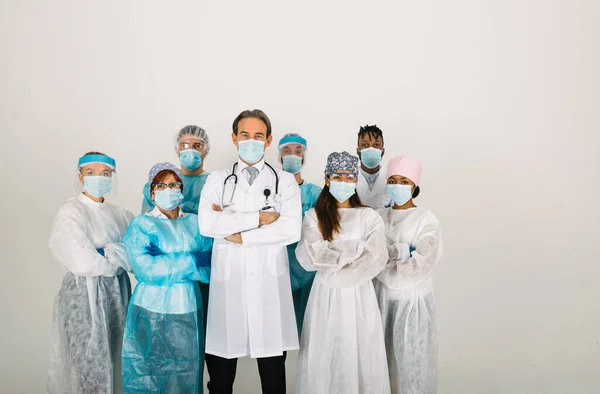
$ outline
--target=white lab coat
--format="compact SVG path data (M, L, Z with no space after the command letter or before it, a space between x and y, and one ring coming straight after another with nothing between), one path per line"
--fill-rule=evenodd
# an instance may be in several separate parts
M435 394L437 387L437 359L436 310L432 282L432 272L442 254L443 248L439 221L431 211L420 208L405 210L394 210L390 208L378 210L386 225L386 240L388 244L389 262L374 282L381 312L384 330L392 393L399 394ZM410 254L410 247L416 249Z
M335 235L333 242L324 241L318 226L318 222L314 208L308 211L304 219L302 237L296 250L298 261L308 271L317 271L307 306L298 358L296 392L300 394L384 394L390 392L386 354L380 314L372 280L385 266L387 258L384 223L377 213L370 208L340 209L341 232Z
M362 203L375 209L385 207L390 204L391 200L387 193L387 179L385 169L383 163L382 163L380 168L378 177L372 190L369 189L369 184L360 170L359 169L358 181L356 191Z
M239 160L237 168L237 187L231 205L223 208L222 212L214 211L212 205L222 205L223 188L226 177L231 174L232 168L214 172L208 177L201 196L198 215L201 235L214 238L211 273L206 341L206 353L226 358L236 358L249 355L255 359L280 355L285 351L298 349L298 338L292 297L286 245L299 241L302 217L300 190L293 176L285 171L278 171L279 183L279 195L274 198L276 177L272 170L261 161L255 165L260 171L253 184L249 185L246 177L245 164ZM278 220L270 225L259 227L259 210L265 206L264 190L267 186L271 191L270 203L281 215ZM238 232L242 233L243 245L227 241L223 238ZM234 178L228 180L224 204L228 204L233 190Z

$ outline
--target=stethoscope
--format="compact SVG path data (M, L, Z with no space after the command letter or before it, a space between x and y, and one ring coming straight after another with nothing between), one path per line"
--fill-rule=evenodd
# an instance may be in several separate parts
M238 181L238 177L236 173L238 164L239 163L235 162L232 168L232 173L225 178L223 185L223 190L221 198L221 205L222 209L223 209L231 205L234 197L237 186ZM232 177L234 180L234 187L230 198L227 204L224 203L227 184ZM263 193L265 197L265 206L260 210L266 211L266 210L274 208L273 206L269 205L269 198L271 194L271 190L269 187L265 187ZM275 176L276 179L275 184L275 195L278 195L279 178L275 169L269 164L265 161L265 165L269 167Z

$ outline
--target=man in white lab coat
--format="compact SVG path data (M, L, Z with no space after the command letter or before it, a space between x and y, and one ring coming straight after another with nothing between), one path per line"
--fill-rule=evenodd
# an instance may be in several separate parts
M387 179L384 173L380 176L382 165L381 166L382 158L385 153L384 142L382 130L375 125L365 125L360 128L358 135L358 143L357 152L360 159L361 163L356 191L362 203L373 208L380 208L390 206L391 200L387 194Z
M206 343L206 361L210 378L208 389L211 394L232 393L238 358L248 356L257 359L263 393L285 393L285 365L286 351L299 348L291 289L286 246L300 240L302 214L300 190L293 176L285 171L277 171L264 161L264 151L272 142L270 120L261 110L244 111L234 120L232 139L238 150L238 161L228 169L214 172L208 177L201 196L198 215L201 235L214 238Z

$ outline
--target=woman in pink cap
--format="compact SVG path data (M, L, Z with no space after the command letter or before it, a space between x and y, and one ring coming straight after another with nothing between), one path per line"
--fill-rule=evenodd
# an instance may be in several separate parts
M427 394L436 392L437 384L437 360L436 311L432 283L432 272L442 254L442 242L440 226L437 218L431 211L416 206L413 201L420 193L419 185L423 166L417 160L401 156L389 161L387 172L387 193L393 201L393 207L378 209L385 222L389 258L386 267L377 277L375 285L382 318L392 393L412 393Z

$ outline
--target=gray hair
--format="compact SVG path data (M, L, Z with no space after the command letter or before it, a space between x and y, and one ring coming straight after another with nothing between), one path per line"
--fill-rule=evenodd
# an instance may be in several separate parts
M180 130L177 134L175 138L175 149L178 150L181 139L188 136L194 137L200 139L204 143L205 147L205 152L208 153L210 149L210 142L208 134L204 129L198 126L194 125L187 125Z
M279 154L278 160L282 163L282 152L285 147L290 144L283 144L285 145L280 145L278 146ZM287 133L280 139L282 140L287 137L302 137L302 136L296 133ZM307 148L301 144L304 155L302 163L304 164L306 160L306 152Z

